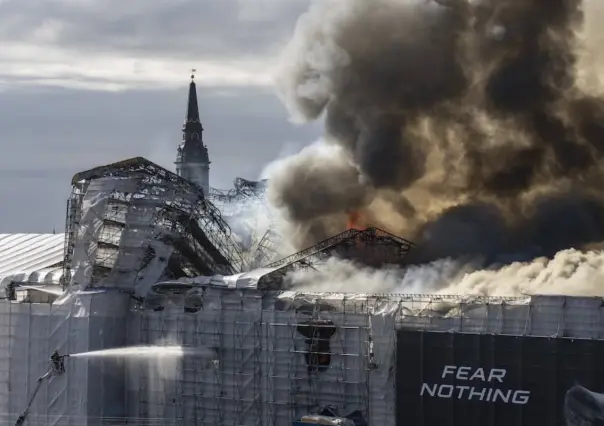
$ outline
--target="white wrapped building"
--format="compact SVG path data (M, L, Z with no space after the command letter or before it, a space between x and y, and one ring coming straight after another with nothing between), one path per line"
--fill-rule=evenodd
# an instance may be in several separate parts
M0 282L7 297L0 302L0 410L4 422L14 423L30 404L23 425L99 425L103 424L275 426L290 425L312 414L345 417L354 425L497 425L522 419L534 422L544 403L556 408L546 424L564 425L568 387L577 382L599 393L604 373L598 361L604 354L604 299L542 296L513 299L418 295L314 294L299 293L287 288L288 272L316 266L333 256L351 259L376 267L400 262L413 245L378 229L349 230L306 250L251 271L244 271L241 248L215 208L187 181L143 159L134 159L76 174L69 206L67 235L0 235ZM188 349L182 357L135 358L66 357L64 374L48 376L29 405L39 378L49 371L50 353L68 354L138 345L179 345ZM488 389L464 384L473 368L472 378L496 377ZM526 392L525 404L513 404L512 392Z

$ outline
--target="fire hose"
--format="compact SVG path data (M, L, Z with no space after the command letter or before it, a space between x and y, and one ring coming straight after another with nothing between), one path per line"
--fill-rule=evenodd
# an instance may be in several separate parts
M25 409L15 422L13 426L21 426L24 424L30 408L44 381L49 379L54 376L58 376L65 373L64 358L69 357L69 355L61 355L55 350L51 355L48 368L45 374L38 378L33 392L30 397L27 405Z

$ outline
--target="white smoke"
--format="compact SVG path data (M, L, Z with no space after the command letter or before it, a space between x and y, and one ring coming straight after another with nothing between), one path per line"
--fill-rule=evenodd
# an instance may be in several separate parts
M592 251L584 252L573 249L561 251L552 259L541 258L528 262L517 262L501 267L494 267L484 270L477 269L478 261L474 262L455 261L448 259L440 260L430 264L405 268L373 269L360 266L352 262L333 258L328 260L319 270L296 271L287 277L287 282L299 291L320 292L389 293L408 293L412 294L425 293L455 295L475 295L509 297L539 294L556 294L590 296L604 296L604 251Z
M275 259L266 259L260 255L260 245L264 237L268 230L273 228L274 221L273 216L274 211L268 203L261 198L251 197L228 203L228 207L222 209L223 218L230 227L234 237L237 241L242 252L244 267L246 269L262 266L260 265Z
M526 263L513 263L498 269L488 270L479 270L465 275L459 280L452 282L446 287L438 291L442 294L462 294L508 296L517 296L529 294L559 294L579 296L604 296L604 251L593 251L583 252L573 249L569 249L558 252L553 259L540 258Z

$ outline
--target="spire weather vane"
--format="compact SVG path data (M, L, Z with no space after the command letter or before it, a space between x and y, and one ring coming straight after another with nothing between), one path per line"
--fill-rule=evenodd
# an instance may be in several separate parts
M194 68L192 69L191 70L191 79L194 79L195 77L196 69Z

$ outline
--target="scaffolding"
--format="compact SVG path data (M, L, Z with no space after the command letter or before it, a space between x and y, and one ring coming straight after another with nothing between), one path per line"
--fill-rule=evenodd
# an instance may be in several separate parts
M214 355L213 360L187 356L169 370L169 380L158 380L156 371L148 365L141 365L129 374L128 406L132 408L131 416L145 418L162 418L165 424L281 425L307 414L328 409L342 415L358 412L365 416L371 411L370 382L378 377L384 387L388 379L386 358L382 367L386 373L373 373L371 362L376 360L370 356L370 340L394 342L394 327L382 328L383 322L372 323L363 313L320 309L301 310L276 308L277 300L271 295L254 291L227 291L217 288L205 288L203 308L194 313L181 310L174 303L162 311L137 310L130 334L145 344L155 344L159 341L172 341L186 346L210 349ZM389 414L378 409L375 419Z
M537 296L522 298L465 298L458 296L412 295L375 295L283 292L269 292L207 286L196 290L203 300L196 311L184 309L185 294L180 305L173 298L165 310L134 309L132 328L128 333L138 342L153 344L168 340L188 347L209 349L213 355L210 360L187 356L164 372L169 381L158 378L160 369L141 364L129 373L128 405L134 417L162 418L165 424L206 424L272 426L290 424L303 415L329 413L354 419L356 425L376 424L395 425L395 353L397 331L401 329L482 334L604 339L604 310L602 298L583 298L548 296Z
M145 297L134 299L120 292L98 290L75 295L56 303L27 303L5 300L0 303L0 325L2 361L0 365L0 403L5 422L14 421L25 405L38 378L47 367L49 353L56 349L62 354L136 345L183 345L187 350L181 358L162 357L123 363L100 359L71 358L65 363L66 373L43 385L32 406L28 420L39 424L70 425L132 424L266 426L288 425L306 415L325 414L348 417L358 426L372 424L395 425L396 359L397 334L401 329L446 334L461 333L570 339L604 340L604 299L595 297L537 296L518 298L465 297L441 295L396 295L275 292L211 285L165 286L163 293L155 292L152 307L147 307Z
M377 228L369 228L364 230L350 229L342 233L327 239L313 246L262 267L271 270L261 277L258 284L259 288L266 290L281 290L286 289L285 277L293 271L308 269L318 269L327 260L334 257L354 261L360 264L374 268L378 268L390 265L403 266L407 255L412 248L413 243Z
M224 214L229 216L235 214L238 209L252 200L264 201L267 187L267 180L255 181L248 180L238 177L234 181L232 190L222 190L214 188L210 188L208 197Z
M241 248L245 255L245 269L249 270L275 260L279 257L279 244L281 237L275 229L273 213L266 200L267 180L252 181L241 178L236 178L232 190L222 190L210 188L208 199L220 210L224 218L231 226L238 239Z
M281 235L271 228L267 230L259 242L251 260L254 267L260 267L273 261L277 258L279 251L278 247L281 240Z
M218 209L203 197L203 193L195 185L143 158L138 157L79 173L72 178L73 191L67 206L67 239L65 251L65 283L82 287L118 287L129 290L143 284L150 285L162 279L220 273L229 274L241 271L243 261L241 251L234 241L230 228L222 218Z

